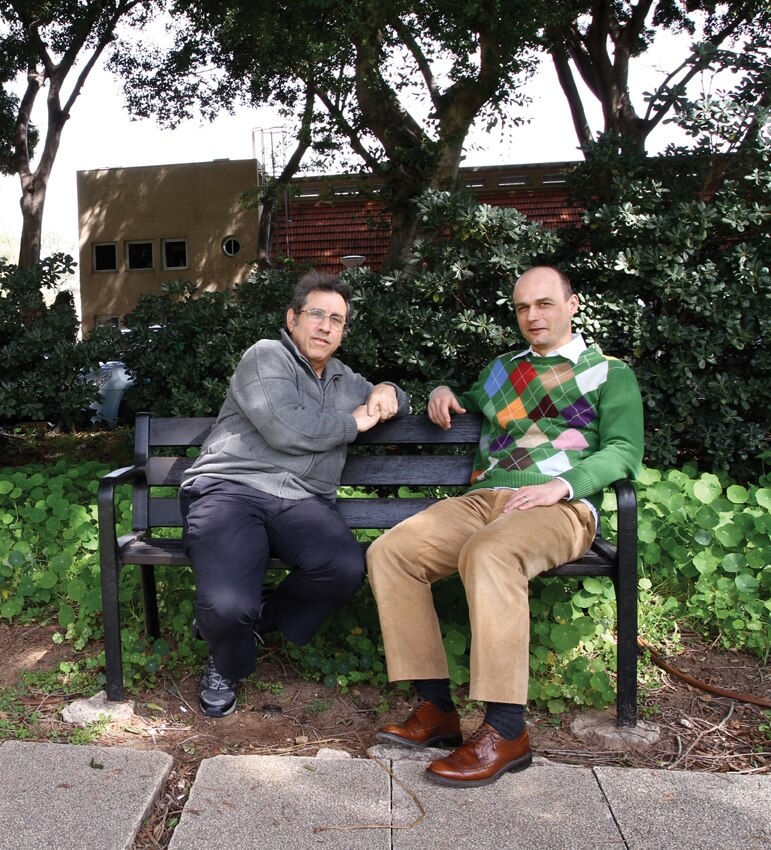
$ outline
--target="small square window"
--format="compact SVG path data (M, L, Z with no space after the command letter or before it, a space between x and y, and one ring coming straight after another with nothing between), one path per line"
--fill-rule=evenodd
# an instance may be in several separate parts
M117 271L117 243L94 243L92 246L92 259L94 272L104 272Z
M151 270L154 268L153 259L153 245L151 241L137 241L135 242L128 242L126 248L126 254L127 268L130 270Z
M187 244L185 239L167 239L162 241L163 257L163 269L182 269L187 268L188 264L187 257Z

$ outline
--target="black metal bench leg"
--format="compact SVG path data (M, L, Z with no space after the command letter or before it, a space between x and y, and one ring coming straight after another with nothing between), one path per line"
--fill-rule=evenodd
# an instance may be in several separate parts
M106 692L108 700L119 701L123 700L123 679L119 601L119 568L113 556L102 556L101 575L106 676Z
M160 638L160 630L154 565L142 565L141 570L142 586L145 620L146 633L154 639Z
M617 629L617 727L635 727L637 723L637 602L636 593L624 588L620 580L617 585L617 610L618 614Z
M637 511L636 496L633 485L628 480L615 485L618 504L618 529L617 536L618 570L616 582L617 616L617 727L635 727L637 723L637 650L638 607L637 596Z

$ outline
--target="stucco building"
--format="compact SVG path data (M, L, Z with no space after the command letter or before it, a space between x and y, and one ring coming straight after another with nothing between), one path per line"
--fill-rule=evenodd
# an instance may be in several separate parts
M105 321L120 325L143 293L160 293L162 283L177 279L189 280L208 290L226 289L246 279L255 259L259 219L257 210L244 210L240 195L259 184L259 163L253 159L84 171L77 174L79 219L81 316L84 333ZM273 214L271 252L275 258L291 258L297 263L335 272L342 270L341 256L362 254L367 265L378 271L388 248L390 219L377 197L377 184L364 176L298 177ZM507 165L460 169L460 178L482 203L515 208L530 218L552 227L578 221L581 211L569 205L564 187L566 170L574 163L552 163L539 165Z
M258 183L257 160L217 160L210 162L83 171L77 173L81 315L84 332L107 321L120 324L124 315L132 310L142 293L159 293L162 283L177 279L188 280L210 290L229 288L248 277L256 252L258 211L243 209L241 194Z

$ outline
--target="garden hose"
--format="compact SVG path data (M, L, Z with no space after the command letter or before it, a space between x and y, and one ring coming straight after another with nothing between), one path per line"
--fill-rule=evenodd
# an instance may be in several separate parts
M642 638L638 636L637 640L638 648L647 651L655 664L668 673L692 686L708 692L740 702L756 705L764 708L771 709L771 700L759 696L743 694L709 684L679 670L671 665L660 656L655 649Z

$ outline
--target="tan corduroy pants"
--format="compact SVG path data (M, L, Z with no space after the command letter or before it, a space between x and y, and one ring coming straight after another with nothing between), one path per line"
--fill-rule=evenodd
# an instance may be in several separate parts
M521 704L527 703L529 664L529 580L550 568L582 556L590 547L596 527L590 509L581 502L561 502L553 506L501 513L511 490L480 489L459 497L443 500L396 526L375 541L368 550L369 579L377 603L390 681L445 678L449 675L437 613L433 603L432 584L458 572L468 600L472 638L470 664L470 699Z

